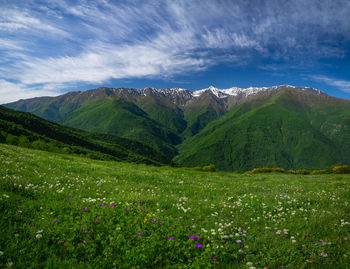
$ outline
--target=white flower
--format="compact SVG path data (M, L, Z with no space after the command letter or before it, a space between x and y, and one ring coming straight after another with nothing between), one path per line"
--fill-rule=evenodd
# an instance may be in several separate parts
M38 239L42 238L42 234L40 233L36 235L37 240Z

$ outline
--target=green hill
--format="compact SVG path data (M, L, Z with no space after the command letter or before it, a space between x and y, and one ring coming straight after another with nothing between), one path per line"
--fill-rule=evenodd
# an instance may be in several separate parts
M149 117L141 108L130 102L124 99L116 98L106 98L102 99L98 99L93 101L87 102L79 108L72 112L62 123L65 125L90 131L116 135L137 140L147 144L160 151L171 158L176 155L176 150L173 145L179 144L181 141L180 137L173 132Z
M325 96L319 96L301 91L291 90L284 90L275 94L264 96L239 106L222 117L209 123L201 132L187 140L179 147L179 155L173 160L182 166L200 166L212 164L223 170L249 170L255 167L263 167L270 164L289 169L295 169L303 167L310 168L320 168L341 162L350 163L349 131L350 121L350 102Z
M137 141L106 134L92 133L60 125L40 118L30 113L16 111L0 106L0 142L45 150L63 153L83 154L92 158L111 160L121 160L154 164L169 163L169 158L150 147Z

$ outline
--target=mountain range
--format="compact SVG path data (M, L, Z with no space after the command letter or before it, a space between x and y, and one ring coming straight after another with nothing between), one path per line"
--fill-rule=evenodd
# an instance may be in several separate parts
M218 89L212 86L195 92L180 88L163 89L145 88L140 90L128 88L100 88L84 91L71 92L55 97L41 97L23 100L4 105L9 108L32 113L47 120L71 127L77 128L96 133L112 135L138 141L151 147L163 157L161 160L181 166L201 166L212 164L222 170L246 170L270 164L288 169L304 168L320 168L338 163L350 163L350 101L329 96L322 91L307 87L297 87L286 85L258 88L252 87L244 89L235 87L228 89Z

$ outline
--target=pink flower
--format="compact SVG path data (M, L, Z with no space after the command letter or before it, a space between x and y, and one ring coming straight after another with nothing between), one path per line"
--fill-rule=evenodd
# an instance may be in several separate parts
M83 209L86 211L87 210L87 206Z
M138 235L141 235L143 233L141 232L137 232Z
M156 218L153 218L153 221L156 222Z
M236 243L241 243L242 241L238 239L237 241L236 239Z
M59 220L54 220L54 222L59 222Z
M197 249L198 248L202 247L202 244L196 244Z
M174 240L174 238L173 237L169 237L168 240Z
M86 244L87 244L87 242L84 238L83 243Z

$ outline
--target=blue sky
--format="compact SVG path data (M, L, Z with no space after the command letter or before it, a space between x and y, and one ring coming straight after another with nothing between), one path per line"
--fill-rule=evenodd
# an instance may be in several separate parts
M333 96L350 99L350 1L346 0L237 0L233 1L215 0L114 1L110 0L25 0L0 0L0 103L38 96L57 95L68 91L89 89L102 86L143 88L149 86L159 88L180 87L195 91L213 85L218 88L280 85L285 84L318 88Z

